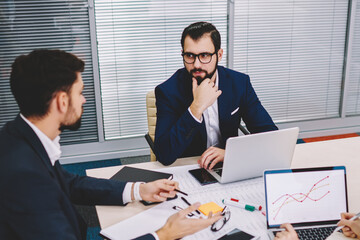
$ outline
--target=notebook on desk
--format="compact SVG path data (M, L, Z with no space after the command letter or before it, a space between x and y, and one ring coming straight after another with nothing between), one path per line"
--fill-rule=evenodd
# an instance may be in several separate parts
M124 167L111 177L111 179L126 182L150 182L161 179L170 179L172 178L172 174L150 170L143 169L125 166Z
M168 173L161 172L131 167L125 166L110 178L111 179L124 182L150 182L155 181L161 179L172 179L173 175ZM145 205L155 204L153 203L155 202L141 201L141 202ZM174 198L170 198L167 200L171 200L174 199L178 196L176 194Z
M267 227L269 231L269 237L273 238L282 223L291 223L299 235L299 239L310 239L309 236L313 239L326 239L334 230L338 221L340 220L340 213L348 211L346 176L346 171L344 166L338 166L334 167L312 168L297 169L269 170L264 172L266 212Z

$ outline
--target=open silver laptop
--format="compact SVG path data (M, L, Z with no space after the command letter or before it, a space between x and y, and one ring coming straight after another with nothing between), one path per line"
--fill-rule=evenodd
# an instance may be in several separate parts
M268 170L264 172L265 193L266 207L266 217L269 236L272 240L282 223L291 223L294 227L299 235L299 239L325 239L333 232L336 227L336 223L340 220L340 213L348 211L346 179L346 171L344 166L338 166L334 167L311 168L297 169Z
M292 128L267 132L230 138L226 141L225 155L222 167L215 167L211 170L207 171L213 176L221 183L225 183L262 176L265 169L284 168L290 168L295 146L298 138L299 128Z

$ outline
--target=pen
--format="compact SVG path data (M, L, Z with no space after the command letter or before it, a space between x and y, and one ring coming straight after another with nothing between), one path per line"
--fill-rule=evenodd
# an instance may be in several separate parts
M186 196L188 196L188 194L184 192L177 189L174 189L174 191L178 192Z
M224 217L225 213L226 212L224 212L227 206L224 206L223 210L221 211L221 215L223 215Z
M356 215L349 219L351 221L355 220L360 217L360 212L356 214ZM335 229L334 232L336 232L340 230L344 227L346 226L344 225L342 226L340 226Z
M258 210L260 211L262 208L262 206L258 205L260 206L249 205L251 204L240 203L239 200L232 198L230 200L224 199L222 201L224 204L233 206L242 208L249 211L253 211Z
M174 189L174 191L178 192L186 196L188 196L188 194L184 192L177 189ZM172 174L169 178L169 180L172 180L173 179L173 175Z
M189 206L191 206L191 204L183 197L180 198ZM197 210L194 210L199 214L201 213Z

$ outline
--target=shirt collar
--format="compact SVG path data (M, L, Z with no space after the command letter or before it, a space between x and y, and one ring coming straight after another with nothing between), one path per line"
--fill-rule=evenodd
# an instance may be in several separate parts
M47 153L53 167L55 163L55 161L59 159L61 155L60 142L59 144L60 138L60 136L58 136L53 140L52 140L47 136L38 128L21 114L20 113L21 118L31 127L37 136L40 140Z

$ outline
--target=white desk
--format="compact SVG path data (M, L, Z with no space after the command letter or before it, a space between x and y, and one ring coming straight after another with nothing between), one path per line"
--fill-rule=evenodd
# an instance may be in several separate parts
M292 163L292 168L308 167L332 166L337 165L345 165L347 170L348 195L350 212L359 212L360 208L360 188L358 187L360 182L360 137L318 142L301 144L296 145L294 156ZM96 206L98 216L101 228L105 228L119 222L147 209L152 206L145 206L141 203L135 202L136 203L131 203L124 207L118 206ZM124 166L116 166L114 167L110 167L87 170L86 172L88 176L103 178L109 178L122 168ZM162 168L166 167L158 162L145 162L147 163L132 164L131 166L150 169ZM196 163L197 157L193 157L191 158L178 159L171 167Z

